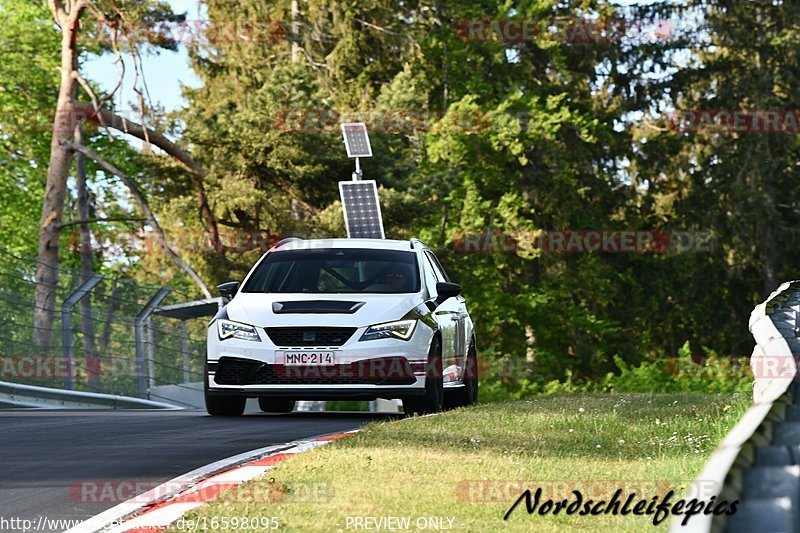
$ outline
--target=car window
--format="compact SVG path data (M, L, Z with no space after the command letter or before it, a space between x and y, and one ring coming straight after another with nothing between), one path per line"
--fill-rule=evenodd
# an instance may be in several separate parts
M431 263L439 281L449 282L450 280L443 268L434 254L426 250L425 253L426 257Z
M426 255L425 259L423 262L423 266L425 278L425 284L431 298L435 298L438 294L436 290L436 284L438 280L436 275L435 270L432 264Z
M272 252L260 263L243 288L243 292L286 293L399 293L419 292L420 284L416 253L393 250L345 249L309 249Z

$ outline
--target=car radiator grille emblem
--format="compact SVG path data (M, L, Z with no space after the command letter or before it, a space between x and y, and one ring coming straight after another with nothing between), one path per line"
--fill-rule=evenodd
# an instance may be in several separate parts
M314 327L306 326L304 327L269 327L265 328L267 334L272 342L281 347L339 346L348 340L356 331L356 327Z

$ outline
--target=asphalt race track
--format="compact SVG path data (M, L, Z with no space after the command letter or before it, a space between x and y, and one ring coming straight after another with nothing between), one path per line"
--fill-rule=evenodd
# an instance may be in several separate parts
M208 463L257 448L323 434L353 429L387 416L367 413L295 413L288 415L253 414L237 418L213 418L200 411L139 411L17 410L0 411L0 466L0 519L33 519L35 524L41 515L51 519L86 519L121 502L106 494L105 501L95 502L86 493L86 486L111 487L124 494L128 489L118 489L122 482L133 482L145 487L141 492Z

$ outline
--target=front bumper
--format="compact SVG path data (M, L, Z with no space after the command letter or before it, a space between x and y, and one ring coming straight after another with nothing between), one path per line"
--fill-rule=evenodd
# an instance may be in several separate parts
M229 395L253 397L277 397L300 400L361 399L393 398L424 395L427 357L433 331L420 323L409 340L389 339L358 341L366 328L358 328L352 336L339 346L297 347L276 345L263 328L256 328L262 340L258 342L233 339L219 340L216 324L212 324L208 332L207 393L211 395ZM284 364L286 351L334 353L334 364L326 366L288 366Z

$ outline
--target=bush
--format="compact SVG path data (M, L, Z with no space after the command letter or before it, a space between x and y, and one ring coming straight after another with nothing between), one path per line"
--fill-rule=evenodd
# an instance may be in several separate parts
M619 373L610 372L600 381L575 381L571 370L567 370L563 380L537 381L532 369L510 373L511 360L506 357L492 361L481 374L480 402L511 400L536 396L546 396L595 392L629 393L644 392L681 392L736 393L750 394L753 380L747 358L721 357L706 348L703 357L693 358L687 341L678 352L678 357L643 362L637 366L630 366L618 355L612 357Z
M721 357L706 349L706 354L697 360L692 357L687 341L679 350L677 358L664 359L653 362L644 362L636 367L628 367L618 355L613 359L620 371L619 375L609 373L604 381L604 390L616 392L683 392L732 393L736 392L749 393L752 387L753 377L748 365L748 359L740 357Z

